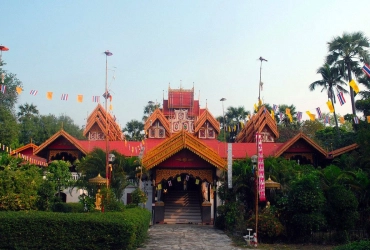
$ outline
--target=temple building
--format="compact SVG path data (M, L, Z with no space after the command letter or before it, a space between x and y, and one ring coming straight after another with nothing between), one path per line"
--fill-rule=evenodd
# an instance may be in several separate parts
M146 206L149 210L154 211L154 223L203 223L208 224L213 222L220 201L215 191L223 180L223 173L228 170L227 157L231 156L233 160L249 158L257 153L255 137L256 133L260 133L262 137L264 157L282 157L304 164L311 164L315 166L326 166L333 158L357 148L356 144L350 145L344 148L328 152L304 134L300 133L286 142L278 144L279 132L276 123L269 113L263 107L247 121L245 125L237 135L231 148L226 142L221 142L217 139L220 133L220 124L206 107L200 107L199 100L194 100L194 89L172 89L169 86L167 99L163 99L162 108L157 108L149 116L144 125L146 137L145 142L127 141L119 126L115 121L114 117L99 104L88 117L84 132L85 140L78 140L63 130L59 131L42 144L38 146L30 144L16 150L15 152L37 160L44 165L54 160L64 159L72 162L85 156L97 147L109 152L114 150L128 157L139 156L141 151L142 165L149 174L143 184L149 198ZM123 201L129 202L131 188L127 188ZM67 198L67 202L74 201ZM108 148L105 141L109 142Z

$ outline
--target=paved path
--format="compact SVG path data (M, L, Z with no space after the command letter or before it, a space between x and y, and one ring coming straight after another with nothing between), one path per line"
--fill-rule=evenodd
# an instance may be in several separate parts
M212 226L208 226L184 224L177 224L173 225L167 224L156 224L149 229L149 238L142 248L139 250L150 249L154 250L159 249L163 250L170 249L182 249L180 250L188 249L198 249L209 250L213 249L222 250L233 250L244 249L233 246L231 239L222 231L216 229Z

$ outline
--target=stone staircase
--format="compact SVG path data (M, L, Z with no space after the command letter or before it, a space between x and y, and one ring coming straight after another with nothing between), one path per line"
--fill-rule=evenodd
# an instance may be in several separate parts
M201 215L200 196L199 191L189 191L175 190L171 190L166 196L164 203L165 203L164 219L164 223L169 224L190 224L188 223L195 224L202 223Z

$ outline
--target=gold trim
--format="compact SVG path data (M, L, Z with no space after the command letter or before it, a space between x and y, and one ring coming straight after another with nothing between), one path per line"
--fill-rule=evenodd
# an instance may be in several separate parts
M213 172L212 170L192 169L157 169L156 172L156 183L160 183L163 179L166 180L170 178L170 177L174 177L178 175L186 173L187 174L191 175L196 178L198 177L202 180L207 180L209 183L213 183Z

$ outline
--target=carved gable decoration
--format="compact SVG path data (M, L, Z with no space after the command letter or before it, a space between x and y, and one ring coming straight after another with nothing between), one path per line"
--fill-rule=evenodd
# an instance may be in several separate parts
M143 166L148 170L160 164L183 149L187 149L189 150L213 166L219 168L217 169L225 170L227 167L226 161L219 156L213 149L209 147L194 136L183 130L162 142L145 154L142 160Z
M214 118L207 108L200 116L196 122L195 123L195 134L198 135L198 138L207 139L205 138L213 139L217 138L218 135L220 131L220 125L218 121Z
M88 137L89 140L105 140L105 135L108 134L110 141L124 140L124 135L121 130L119 126L115 121L115 119L112 115L105 111L106 110L99 104L90 115L87 120L86 128L83 133L83 136ZM106 132L108 128L109 133Z
M157 108L153 113L149 116L144 125L144 129L146 132L148 136L148 138L161 138L170 137L170 128L169 123L165 116L162 114L161 110Z
M255 142L255 136L256 132L264 134L266 142L274 142L276 138L279 138L279 135L276 123L266 108L263 105L256 114L252 116L252 118L247 122L245 126L236 137L236 142Z
M189 117L188 116L188 110L186 109L181 109L177 110L174 110L174 115L168 119L171 125L171 133L176 133L182 130L184 130L190 133L194 133L194 119Z
M307 136L302 133L300 133L288 141L275 153L275 157L279 157L283 154L288 153L312 153L316 152L320 154L325 158L327 157L327 152L323 149L311 139Z

